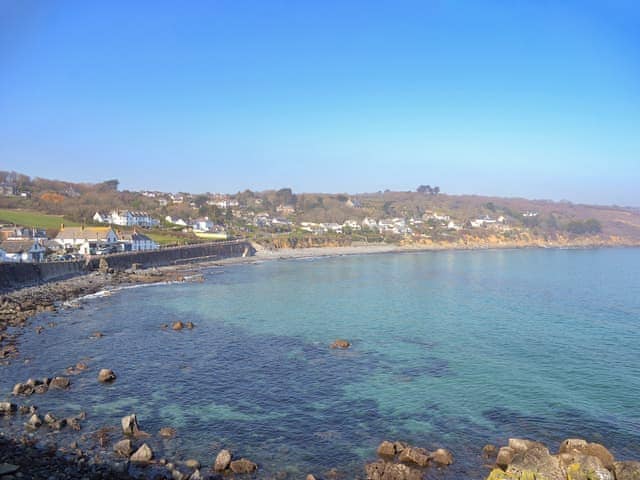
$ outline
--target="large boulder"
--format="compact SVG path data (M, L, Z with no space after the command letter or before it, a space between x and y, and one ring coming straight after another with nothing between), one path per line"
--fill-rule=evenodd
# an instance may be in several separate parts
M0 415L8 415L16 412L17 410L17 405L9 402L0 402Z
M124 439L119 441L114 445L113 449L116 454L128 458L132 454L133 450L133 445L131 439Z
M378 455L385 457L391 457L395 456L396 452L395 444L389 441L384 441L378 446L377 451Z
M110 369L101 369L99 372L98 377L98 381L104 383L111 382L115 380L116 378L116 374Z
M38 428L43 424L42 420L37 413L34 413L29 419L27 422L26 426L32 429L34 429Z
M183 322L179 321L177 321L172 323L172 329L176 331L181 330L185 327L184 326Z
M582 439L566 439L561 444L559 450L559 454L568 453L579 453L599 458L606 469L613 470L615 460L613 456L606 447L598 443L589 443Z
M252 473L257 469L257 465L249 460L244 458L240 458L242 459L236 460L231 462L229 466L232 472L237 474L241 474Z
M430 454L430 459L437 464L446 466L451 465L454 461L453 455L448 449L439 448Z
M624 461L620 462L614 462L614 468L615 476L616 480L640 480L640 462L636 461Z
M505 447L501 447L497 454L496 465L504 470L506 470L507 467L511 462L516 453L514 449L510 447L506 446Z
M129 458L133 462L142 463L146 463L150 462L153 458L153 452L151 448L145 443Z
M400 463L393 463L380 460L375 462L367 464L365 467L366 476L367 480L422 480L423 472L419 469Z
M497 457L498 449L495 445L491 444L488 444L484 446L482 450L482 454L483 458L488 459L496 458Z
M536 480L566 480L566 471L559 458L551 455L545 446L535 445L522 452L516 454L507 468L506 472L513 475L522 475L526 472L534 472Z
M398 460L404 463L412 463L422 467L428 466L430 456L429 452L424 449L420 448L412 447L408 447L403 450L399 455Z
M545 447L542 443L530 440L517 438L510 438L508 441L508 446L513 449L515 453L520 453L524 452L530 448L535 447Z
M232 456L231 452L229 450L223 449L218 454L215 460L214 467L213 467L215 471L220 472L225 471L229 466L231 462Z
M66 389L69 388L70 384L71 383L69 377L57 376L52 379L49 386L52 388L62 389Z
M608 470L602 466L593 465L590 461L583 463L572 463L566 467L567 476L567 480L614 480L614 475ZM591 459L596 457L587 457Z
M122 430L125 435L135 435L140 431L136 415L132 414L122 418L121 421Z

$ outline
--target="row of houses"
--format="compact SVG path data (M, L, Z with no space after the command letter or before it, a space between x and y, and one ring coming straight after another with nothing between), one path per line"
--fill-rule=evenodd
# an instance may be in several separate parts
M52 239L39 237L6 239L0 243L0 262L40 262L45 260L47 256L51 254L56 255L74 253L82 255L89 255L133 251L155 250L159 248L158 244L146 235L136 231L130 232L117 231L109 227L67 227L63 226L57 236Z
M121 226L132 227L140 227L147 228L159 226L160 221L152 217L146 212L123 210L125 211L116 210L109 212L96 212L92 219L97 223L100 223Z

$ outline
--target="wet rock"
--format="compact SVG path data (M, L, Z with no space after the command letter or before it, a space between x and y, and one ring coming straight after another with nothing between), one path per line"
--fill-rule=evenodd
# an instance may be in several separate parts
M200 467L200 462L194 459L189 459L184 462L184 463L187 468L194 469L199 469Z
M43 423L41 418L36 414L33 414L29 419L26 425L32 429L36 429L40 427Z
M0 415L8 415L16 412L17 410L17 405L9 402L0 402Z
M60 419L55 421L48 424L49 428L53 430L58 431L64 428L67 424L67 423L66 419Z
M407 443L399 441L395 441L397 442L394 442L394 445L396 453L399 453L409 446Z
M40 384L35 387L34 386L33 392L37 394L43 394L47 392L49 388L48 385L44 384Z
M99 372L98 377L98 381L104 383L108 383L114 381L116 378L116 374L110 369L101 369Z
M599 458L605 468L612 470L614 465L615 458L606 447L598 443L589 443L582 439L566 439L561 443L559 451L560 454L569 453L579 453L592 456Z
M122 430L125 435L135 435L139 430L139 426L137 420L136 414L132 414L122 418L121 421Z
M348 340L344 339L337 339L329 346L333 349L345 349L350 348L351 344Z
M101 332L97 331L92 334L91 337L92 338L98 339L104 337L104 334Z
M496 446L492 444L488 444L484 446L482 450L482 454L483 458L487 459L491 459L496 457L498 452L498 450Z
M203 480L202 474L201 473L199 469L197 469L190 475L189 480Z
M395 444L389 441L384 441L378 446L377 450L377 454L381 456L390 457L391 457L395 456L396 452Z
M26 415L26 414L30 413L30 407L26 405L22 405L18 408L18 412L22 415Z
M57 376L52 379L50 383L50 387L53 388L61 389L65 389L69 388L70 384L71 383L69 377Z
M84 371L88 369L88 365L86 363L82 362L78 362L75 367L77 371Z
M172 438L176 435L176 431L174 428L170 427L164 427L160 429L159 434L161 437L166 438Z
M422 480L422 471L404 464L391 463L380 460L379 461L367 464L365 467L365 471L367 480Z
M223 449L218 454L215 460L214 467L213 467L215 471L220 472L225 471L229 466L231 462L232 456L231 452L229 450Z
M306 476L306 480L316 480L316 477L314 475L310 474L309 474Z
M430 459L434 462L438 464L446 466L451 465L454 461L453 455L448 449L439 448L430 454Z
M57 420L57 419L52 412L47 412L44 417L44 421L45 423L50 424L56 422Z
M501 447L497 455L496 461L496 465L501 468L506 470L507 466L511 463L516 452L512 448L507 446L508 447Z
M27 385L22 383L18 383L16 384L15 384L12 390L12 394L16 396L19 395L28 395L28 391L33 390Z
M623 461L621 462L614 462L614 471L616 480L640 480L640 462L636 461Z
M184 326L183 322L179 321L177 321L172 323L172 330L177 331L181 330L185 327Z
M196 327L195 326L193 322L189 321L185 323L185 327L188 329L192 329Z
M398 459L400 462L407 463L412 463L417 465L423 467L427 466L429 461L429 452L424 449L420 448L412 447L407 447L399 454Z
M133 450L133 445L131 439L124 439L115 443L113 447L114 452L118 455L128 458L132 454Z
M151 448L145 443L129 458L133 462L142 463L146 463L150 462L153 458L153 452Z
M240 458L242 459L236 460L231 462L229 466L232 472L238 474L252 473L257 469L257 465L249 460L244 458Z

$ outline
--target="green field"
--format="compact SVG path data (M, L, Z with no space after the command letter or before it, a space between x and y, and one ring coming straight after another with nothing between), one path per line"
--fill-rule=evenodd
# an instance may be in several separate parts
M67 226L79 226L79 223L65 220L63 216L53 215L49 215L33 211L23 210L14 210L0 209L0 223L6 223L15 224L28 227L35 227L47 229L59 229L61 224L63 223Z

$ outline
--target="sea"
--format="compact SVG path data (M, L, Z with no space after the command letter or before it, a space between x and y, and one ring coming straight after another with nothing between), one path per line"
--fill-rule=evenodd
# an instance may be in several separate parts
M456 462L448 468L431 468L428 478L485 478L490 473L481 454L484 444L505 445L510 437L531 438L545 443L554 453L563 439L579 437L606 445L618 459L640 459L640 249L537 249L396 253L254 262L206 269L202 283L165 284L126 289L82 300L75 305L35 317L20 339L21 358L0 370L0 399L10 399L13 384L35 378L65 374L65 369L83 361L90 369L72 377L71 388L19 400L61 416L87 412L82 432L87 439L101 427L110 427L111 442L121 439L118 428L122 416L135 413L157 457L180 461L195 457L208 469L222 447L259 464L258 478L303 478L310 472L321 478L333 469L343 478L364 478L364 464L376 458L376 446L383 440L398 440L429 449L448 448ZM77 432L47 433L43 430L29 434L48 441L71 442ZM113 368L118 378L111 385L100 384L96 378L100 368ZM0 430L24 433L21 421L1 419ZM194 322L194 330L162 328L176 321ZM163 427L175 427L176 437L162 440L156 433ZM339 337L352 343L348 350L331 349L330 344Z

